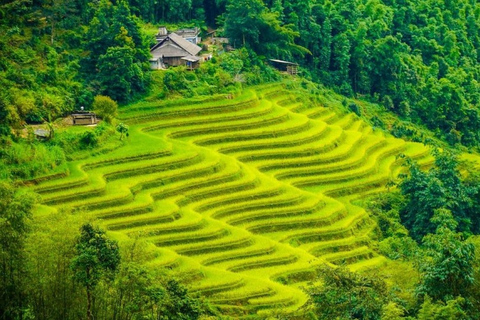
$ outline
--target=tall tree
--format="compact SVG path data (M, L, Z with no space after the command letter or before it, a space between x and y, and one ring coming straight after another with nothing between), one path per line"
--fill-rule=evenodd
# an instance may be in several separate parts
M131 13L127 2L123 0L114 5L107 0L101 0L94 16L89 25L85 47L89 54L82 61L84 74L90 85L92 96L99 94L106 95L120 102L129 101L137 92L142 92L147 88L148 82L147 72L149 68L148 64L149 54L148 44L140 29L137 20Z
M468 289L474 284L474 271L473 264L475 257L475 248L473 244L463 241L462 235L455 231L458 224L453 217L451 211L444 209L437 209L431 221L436 227L435 233L426 235L423 240L423 245L425 249L424 254L419 267L421 274L422 282L418 289L419 293L428 295L434 299L446 301L459 296L467 296Z
M372 277L368 277L351 271L344 267L334 268L327 266L323 269L323 280L321 285L311 287L308 292L310 296L311 302L314 306L318 319L379 319L383 307L386 302L387 296L386 284L380 279Z
M90 224L84 224L81 228L81 233L76 244L76 257L72 259L71 266L74 272L74 279L86 288L87 302L87 320L93 320L92 309L92 298L93 290L101 279L111 277L117 269L120 262L120 256L117 242L107 238L104 231Z
M31 217L31 211L36 201L36 197L33 194L26 191L16 190L10 185L5 182L0 182L0 319L23 319L23 313L27 308L25 286L25 257L24 250L25 240L29 231L28 221Z
M411 163L409 176L401 182L400 187L402 194L406 197L406 201L400 211L400 215L403 223L409 230L411 236L419 242L427 233L434 233L437 225L430 223L436 209L447 209L451 211L453 216L459 227L459 231L473 232L477 233L479 229L477 215L475 204L477 203L476 196L480 187L462 180L458 170L454 155L447 152L437 152L435 161L436 167L427 172L423 172L416 164Z
M243 0L239 1L230 1L227 7L225 18L225 32L228 37L232 39L234 46L245 46L254 50L257 54L286 59L291 58L293 54L298 54L303 55L310 52L307 49L296 44L294 40L299 36L299 33L293 30L291 25L283 25L279 19L279 12L271 12L265 5L262 0Z

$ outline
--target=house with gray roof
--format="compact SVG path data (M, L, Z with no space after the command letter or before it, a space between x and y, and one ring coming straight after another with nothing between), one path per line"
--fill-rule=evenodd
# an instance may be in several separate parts
M171 66L185 65L192 69L196 68L200 59L197 55L202 49L201 47L188 41L182 37L174 33L171 33L164 38L151 48L152 59L150 60L152 69L159 69Z

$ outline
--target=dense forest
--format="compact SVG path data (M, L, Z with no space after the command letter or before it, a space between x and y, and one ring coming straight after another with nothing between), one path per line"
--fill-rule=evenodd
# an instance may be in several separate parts
M394 114L400 125L386 125L379 115L365 119L399 137L429 143L419 132L428 132L447 149L479 151L480 142L480 3L472 0L397 0L312 0L177 0L169 1L1 0L0 5L0 269L0 319L76 319L86 317L90 319L203 319L222 317L208 302L191 294L181 281L168 271L144 263L157 257L150 244L134 239L110 240L85 212L79 215L69 210L32 219L32 208L41 201L39 196L22 188L49 174L65 174L67 161L87 156L105 143L117 148L121 142L110 139L115 133L128 134L128 126L116 122L117 104L125 106L153 92L159 98L192 97L239 91L244 86L280 80L282 76L267 64L267 59L282 59L300 63L303 92L311 93L326 87L344 96L345 106L361 116L356 99L378 104L385 114ZM396 191L378 195L364 201L378 223L376 249L391 260L409 264L418 281L412 293L400 288L388 291L384 280L374 275L352 273L346 268L325 268L322 279L324 285L305 288L311 298L308 310L299 317L308 319L478 319L480 307L480 260L478 250L480 195L478 174L467 170L450 151L437 150L435 166L425 172L413 162L408 162L406 173L400 176ZM165 24L169 26L199 26L205 33L208 28L216 29L217 35L227 37L235 50L216 56L193 73L183 68L166 70L160 78L149 71L150 47L156 40L146 31ZM106 121L91 132L53 134L53 123L81 106L97 111ZM38 143L24 125L44 123L49 126L53 135L44 143Z
M229 37L235 47L246 46L262 57L286 59L302 63L304 75L333 88L345 95L361 97L379 102L403 118L426 126L451 144L460 143L467 146L477 146L480 141L476 128L479 124L478 105L480 101L479 88L480 7L475 1L325 1L273 1L250 0L246 1L220 1L118 2L113 5L104 1L94 6L84 1L6 1L1 8L2 47L1 74L2 87L10 89L1 93L2 123L13 124L23 121L40 121L48 116L55 117L80 104L90 105L95 94L108 94L120 102L128 101L138 92L144 91L148 84L147 65L150 41L140 34L138 20L155 24L193 21L202 27L215 27ZM112 69L112 61L121 61L123 68Z
M145 73L149 41L138 32L138 19L156 24L168 22L196 21L202 25L216 26L230 38L235 47L246 46L262 56L295 60L302 64L306 75L349 96L360 96L380 102L388 109L407 119L423 124L453 144L460 143L469 146L476 146L480 139L475 129L479 123L478 108L479 98L479 23L480 9L475 1L392 1L341 1L333 3L326 1L228 1L120 2L113 6L104 1L93 7L84 1L55 1L49 2L13 1L2 4L2 87L11 89L2 93L2 122L17 123L22 120L39 121L48 115L55 117L79 104L90 104L95 93L109 94L118 101L128 101L135 93L145 90L149 79ZM116 69L119 74L111 73L112 59L117 60L120 55L124 70ZM120 76L123 80L118 82L111 80ZM99 72L92 76L94 70Z

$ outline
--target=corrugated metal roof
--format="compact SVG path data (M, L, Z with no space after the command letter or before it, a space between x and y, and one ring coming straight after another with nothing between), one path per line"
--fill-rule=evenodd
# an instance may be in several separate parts
M183 57L180 59L192 62L195 62L200 60L200 57L196 56L194 56L188 55L190 56Z
M276 59L268 59L271 61L277 63L288 65L297 65L298 67L298 63L292 62Z

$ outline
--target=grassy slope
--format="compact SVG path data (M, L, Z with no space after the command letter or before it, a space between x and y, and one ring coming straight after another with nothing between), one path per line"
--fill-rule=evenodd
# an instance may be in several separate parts
M294 312L306 302L307 296L299 288L307 281L315 279L318 267L325 263L337 264L346 263L354 270L374 268L384 265L385 260L370 248L370 235L375 225L363 208L353 205L352 201L385 189L385 184L401 170L402 158L397 157L400 153L415 158L427 167L433 160L425 146L385 136L380 130L374 130L353 114L335 112L342 109L337 96L322 95L322 103L310 103L295 92L287 89L281 83L246 89L243 94L230 101L220 96L178 101L174 103L152 100L138 103L122 110L120 119L130 125L130 137L125 145L108 153L69 163L71 174L67 177L45 181L34 187L42 194L44 203L37 211L44 213L65 206L86 210L103 221L104 226L119 236L142 236L158 245L159 257L152 263L173 268L191 283L192 289L208 297L227 314L238 316L276 312Z

